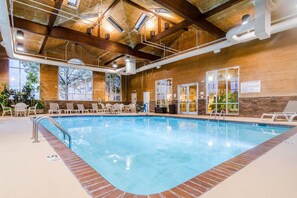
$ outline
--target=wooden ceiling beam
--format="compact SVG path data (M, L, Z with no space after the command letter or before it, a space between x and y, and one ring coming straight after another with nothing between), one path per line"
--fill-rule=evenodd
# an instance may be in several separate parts
M122 55L120 55L104 63L105 67L106 66L119 59L125 56L123 53Z
M153 42L155 42L166 37L175 33L186 28L191 25L191 22L185 20L175 25L160 33L155 36L148 39L148 41ZM134 48L134 50L138 50L147 46L147 45L140 43L141 44L137 44Z
M216 7L204 13L203 16L205 18L207 18L216 14L233 6L239 3L245 1L243 0L230 0L225 3L223 3L223 4Z
M133 56L144 59L152 60L156 60L161 57L158 56L143 52L134 50L130 47L126 45L112 41L101 38L96 37L85 33L73 30L58 26L54 27L49 33L47 26L23 19L14 17L14 24L16 28L25 30L32 33L50 37L84 45L87 45L101 49L111 51L117 53L125 54Z
M49 19L49 22L47 28L48 26L48 31L50 32L54 26L57 16L58 12L59 14L59 10L60 10L63 3L63 0L55 0L54 9L51 11L54 12L50 15ZM42 54L43 52L48 39L48 36L45 36L43 40L42 44L39 51L39 54Z
M130 0L122 0L125 2L145 12L147 12L157 16L161 18L162 20L172 24L175 25L176 23L168 19L163 17L160 15L159 15L152 11L137 4Z
M161 5L176 14L182 17L186 20L192 23L214 35L220 38L225 36L225 32L208 21L204 18L203 18L202 14L198 8L187 1L185 0L174 0L176 1L168 0L152 0L155 2Z

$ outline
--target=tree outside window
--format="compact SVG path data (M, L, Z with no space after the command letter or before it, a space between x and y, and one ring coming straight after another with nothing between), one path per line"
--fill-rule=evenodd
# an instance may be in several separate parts
M27 92L31 92L27 94L29 98L39 99L40 97L40 65L39 63L31 62L27 62L16 60L10 59L9 62L9 85L10 89L14 90L16 94L14 95L21 95L17 93Z
M93 89L92 83L93 85L92 78L92 71L81 69L75 69L67 67L59 67L59 99L62 100L92 100Z
M121 76L117 74L114 74L106 73L105 79L106 85L106 100L109 101L121 101Z

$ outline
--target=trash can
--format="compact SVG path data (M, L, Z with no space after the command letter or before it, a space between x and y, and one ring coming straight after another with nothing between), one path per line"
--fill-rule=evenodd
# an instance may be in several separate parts
M176 105L174 104L170 104L169 107L169 114L176 114Z

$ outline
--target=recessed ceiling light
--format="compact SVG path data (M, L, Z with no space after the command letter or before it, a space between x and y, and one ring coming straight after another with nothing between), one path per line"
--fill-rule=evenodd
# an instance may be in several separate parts
M16 50L22 52L24 51L24 47L22 43L18 43L16 46Z
M24 40L24 32L20 30L17 30L16 34L16 38L20 40Z
M118 66L117 62L115 60L112 64L113 69L114 68L117 68Z
M243 16L242 17L242 25L243 25L247 24L250 20L250 16L251 15L247 14Z

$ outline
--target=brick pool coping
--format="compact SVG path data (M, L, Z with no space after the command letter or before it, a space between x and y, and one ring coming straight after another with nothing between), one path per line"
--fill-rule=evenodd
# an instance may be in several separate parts
M55 136L44 127L40 125L40 131L44 137L64 162L68 168L78 180L82 186L91 197L118 198L134 198L138 197L149 198L183 198L198 197L211 189L258 158L276 146L297 133L297 127L291 129L237 156L216 166L205 172L169 190L151 195L136 195L119 190L105 179L74 152L70 149Z

